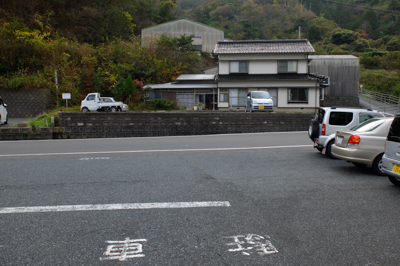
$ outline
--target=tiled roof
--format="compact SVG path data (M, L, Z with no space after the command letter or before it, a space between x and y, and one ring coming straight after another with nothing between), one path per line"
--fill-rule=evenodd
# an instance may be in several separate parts
M214 52L216 54L266 54L289 53L314 53L315 51L312 46L308 40L261 40L259 41L220 41L216 44Z
M242 74L244 75L238 74L240 75L218 75L218 80L219 82L230 81L299 81L316 80L320 79L318 77L312 74L281 74L259 75L254 75Z

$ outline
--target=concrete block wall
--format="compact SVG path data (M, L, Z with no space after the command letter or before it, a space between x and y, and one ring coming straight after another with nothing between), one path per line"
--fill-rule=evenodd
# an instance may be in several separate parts
M53 137L62 139L69 138L73 139L78 138L106 138L129 137L166 136L218 134L239 133L272 132L295 131L304 131L308 130L309 121L313 118L313 114L293 113L265 113L219 112L139 112L117 113L80 113L60 112L59 117L61 126L53 128Z
M2 126L1 128L0 126L0 140L6 141L9 140L34 140L53 139L53 128L51 127L41 127L37 128L27 127L6 127Z
M51 108L51 91L48 89L28 89L10 90L0 89L0 95L5 103L7 104L8 118L19 118L34 117L42 113Z
M359 98L357 97L347 97L329 96L324 96L324 99L323 106L330 107L334 106L347 107L359 107Z

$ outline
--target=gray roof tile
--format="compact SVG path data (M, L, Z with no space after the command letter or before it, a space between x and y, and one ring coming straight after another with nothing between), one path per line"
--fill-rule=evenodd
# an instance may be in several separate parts
M214 52L216 54L266 54L289 53L312 53L316 52L308 40L261 40L259 41L220 41L216 44Z

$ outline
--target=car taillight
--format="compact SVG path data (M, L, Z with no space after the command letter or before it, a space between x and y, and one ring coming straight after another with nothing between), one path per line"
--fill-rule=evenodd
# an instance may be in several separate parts
M325 135L325 128L326 128L325 124L322 124L322 130L321 135Z
M356 135L352 135L349 140L348 143L350 145L359 145L360 141L360 137Z

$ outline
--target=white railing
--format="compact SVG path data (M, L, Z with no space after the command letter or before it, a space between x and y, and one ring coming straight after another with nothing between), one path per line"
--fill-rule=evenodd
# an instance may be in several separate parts
M359 94L369 99L369 107L385 113L393 114L400 113L400 97L395 96L393 95L380 93L365 89L361 87L359 89Z

